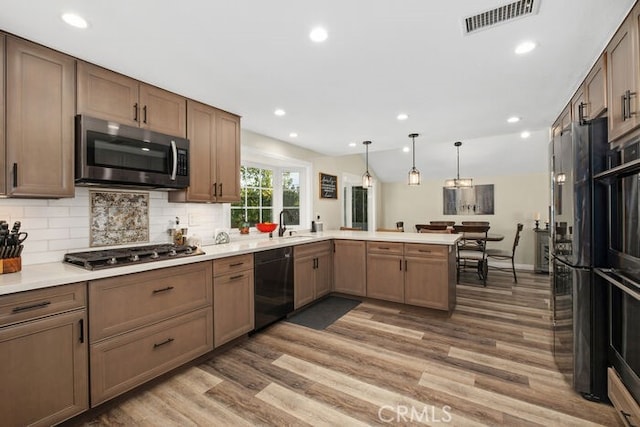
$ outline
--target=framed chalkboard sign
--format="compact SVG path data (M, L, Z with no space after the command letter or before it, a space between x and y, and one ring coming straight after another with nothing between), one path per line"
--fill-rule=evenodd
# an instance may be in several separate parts
M321 173L320 172L319 183L320 198L329 199L337 199L338 195L337 176Z

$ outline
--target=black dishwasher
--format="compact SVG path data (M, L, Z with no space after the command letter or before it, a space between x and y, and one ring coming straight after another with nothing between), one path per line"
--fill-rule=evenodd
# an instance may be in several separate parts
M255 331L259 330L285 317L294 310L293 259L293 246L286 247L257 252L254 255L255 310Z

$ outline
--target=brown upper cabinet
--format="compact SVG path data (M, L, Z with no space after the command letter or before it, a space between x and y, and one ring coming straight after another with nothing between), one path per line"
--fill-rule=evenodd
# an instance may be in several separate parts
M169 192L169 202L234 202L240 200L240 117L194 101L187 100L187 137L190 141L190 185L186 190Z
M7 36L6 43L6 194L10 196L33 197L48 197L53 198L74 196L74 130L75 92L75 62L73 58L27 41Z
M636 128L638 124L638 39L638 6L627 17L609 43L606 49L607 63L608 133L609 141L614 141Z
M583 110L584 118L587 120L595 119L603 115L607 110L607 58L605 52L599 58L587 76L584 83L586 99L586 106Z
M574 95L571 102L572 110L572 121L582 124L589 120L597 118L607 111L607 101L606 96L607 92L606 85L606 54L603 53L594 65L582 84L578 89Z
M571 116L573 120L577 122L584 123L587 119L586 115L587 101L585 85L584 82L578 89L574 95L571 101Z
M561 114L559 118L559 122L561 131L565 131L565 130L569 129L572 121L572 112L571 103L569 103L564 109Z
M77 114L84 114L94 117L112 121L131 126L137 126L173 136L186 137L186 98L181 96L138 81L134 79L82 61L77 61Z

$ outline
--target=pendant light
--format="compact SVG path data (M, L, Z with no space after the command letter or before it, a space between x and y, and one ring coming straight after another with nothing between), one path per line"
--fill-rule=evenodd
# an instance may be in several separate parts
M364 175L363 173L362 180L362 186L366 188L369 187L369 188L373 186L373 178L369 172L368 167L368 146L373 142L369 141L363 141L364 146L365 144L366 154L366 171Z
M415 164L415 138L420 135L416 133L412 133L408 135L412 139L413 151L412 149L413 155L413 162L412 167L408 174L408 185L420 185L421 179L420 172L416 169Z
M458 141L454 143L457 151L457 177L453 179L449 179L445 180L444 186L447 188L469 188L473 186L471 178L460 178L459 169L459 148L462 144L462 142Z

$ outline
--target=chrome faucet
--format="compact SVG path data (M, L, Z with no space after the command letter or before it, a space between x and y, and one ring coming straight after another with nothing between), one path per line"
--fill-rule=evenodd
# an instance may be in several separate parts
M285 212L286 211L282 210L279 215L279 220L278 235L279 237L283 237L286 230L286 226L284 222L284 216Z

